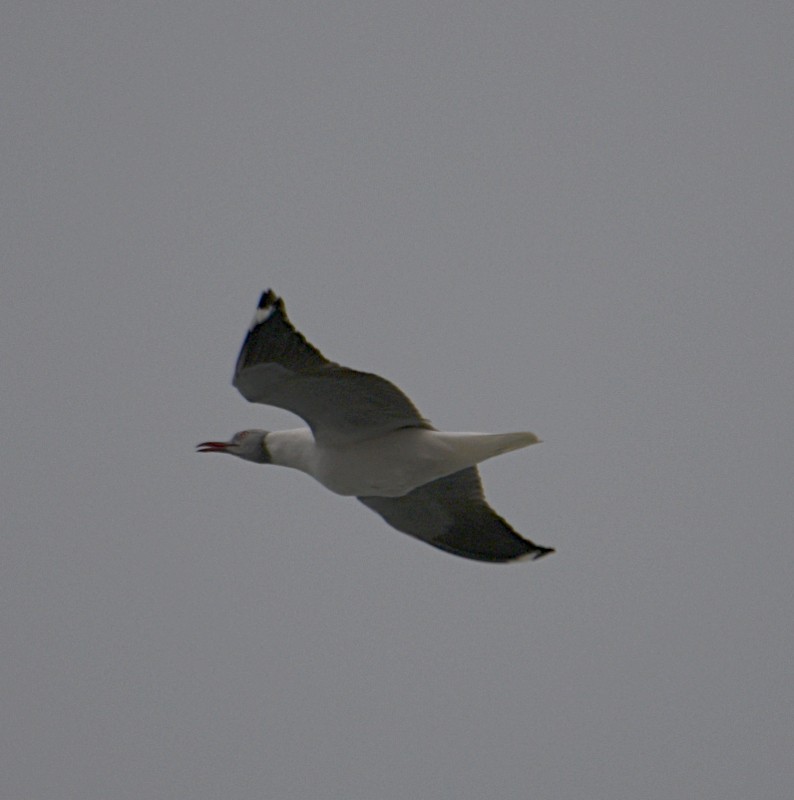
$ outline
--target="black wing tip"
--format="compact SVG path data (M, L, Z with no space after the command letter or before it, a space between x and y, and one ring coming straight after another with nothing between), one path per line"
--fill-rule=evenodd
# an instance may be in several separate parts
M535 561L540 559L548 555L556 553L556 548L545 547L536 545L534 550L527 554L531 560Z
M515 563L529 561L536 561L557 551L553 548L540 546L533 543L528 543L529 547L522 554L492 559L504 563Z
M262 293L257 308L261 310L276 304L280 299L271 288L269 288Z
M267 289L261 295L249 328L250 332L260 325L266 322L277 313L282 316L286 315L284 304L282 299L274 293L272 289Z
M538 560L557 551L553 548L540 546L527 540L521 539L511 542L509 547L497 547L481 549L473 547L463 547L459 544L452 544L439 538L425 541L439 549L464 558L481 562L498 563L504 564Z

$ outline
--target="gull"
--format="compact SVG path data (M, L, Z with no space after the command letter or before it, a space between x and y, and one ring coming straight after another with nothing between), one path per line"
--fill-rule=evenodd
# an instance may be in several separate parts
M377 375L347 368L325 358L290 322L282 299L269 290L263 292L239 355L232 382L247 401L283 408L302 418L309 427L281 431L247 430L236 433L229 442L209 441L197 445L198 452L225 453L259 464L273 464L301 470L338 495L353 496L398 530L442 550L469 559L486 562L506 562L537 559L554 552L521 536L486 503L476 464L487 459L540 442L530 431L498 434L438 431L397 386Z

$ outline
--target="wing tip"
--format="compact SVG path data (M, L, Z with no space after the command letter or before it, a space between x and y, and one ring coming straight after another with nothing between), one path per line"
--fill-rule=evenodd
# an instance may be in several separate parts
M274 304L279 299L275 293L272 289L269 288L262 292L258 305L258 309L263 309L268 307Z
M275 294L272 289L267 289L261 295L255 312L248 330L251 331L271 318L276 311L284 312L283 300Z
M527 560L532 561L536 561L544 557L556 552L556 548L544 547L530 543L532 547L526 553L516 558L515 561L523 561Z

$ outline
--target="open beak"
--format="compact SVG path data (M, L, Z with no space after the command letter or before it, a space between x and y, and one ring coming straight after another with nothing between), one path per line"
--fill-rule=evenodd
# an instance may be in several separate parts
M196 447L197 451L203 453L222 453L227 452L228 447L233 443L229 442L208 441L198 444Z

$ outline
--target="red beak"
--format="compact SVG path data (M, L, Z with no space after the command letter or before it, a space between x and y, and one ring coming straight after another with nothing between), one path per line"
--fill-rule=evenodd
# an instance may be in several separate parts
M197 444L197 451L204 453L221 453L226 452L227 448L232 444L230 442L209 441Z

